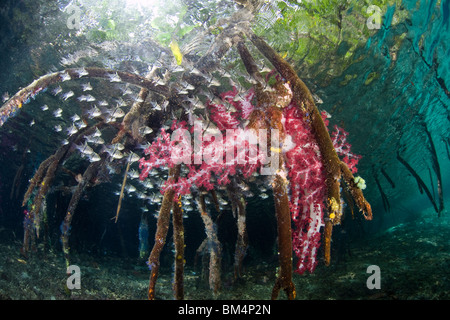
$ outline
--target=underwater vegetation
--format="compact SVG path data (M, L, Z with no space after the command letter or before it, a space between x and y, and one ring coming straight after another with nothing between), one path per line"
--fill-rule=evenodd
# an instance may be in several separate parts
M184 299L185 234L184 222L190 215L198 214L206 236L196 251L205 258L209 289L216 295L222 288L223 247L218 235L218 225L225 212L223 204L230 205L237 232L234 247L233 280L242 279L244 259L249 249L247 226L248 199L252 185L265 186L258 196L262 201L272 196L277 235L278 266L271 295L276 300L283 290L289 300L296 299L297 289L292 281L293 273L313 272L321 259L328 266L332 261L331 250L334 227L341 224L346 214L373 220L372 208L364 194L366 188L378 189L385 212L390 210L390 202L377 175L381 174L393 189L396 185L382 165L372 171L374 184L367 184L364 178L356 175L361 156L353 152L349 141L352 131L330 123L330 114L319 109L320 98L312 93L291 61L303 56L310 47L285 45L267 40L272 33L287 28L286 21L292 19L300 23L302 15L312 15L315 9L307 2L301 5L294 1L276 2L282 13L267 35L257 26L252 28L259 10L267 4L263 1L236 1L235 10L209 28L207 48L202 55L188 54L198 49L203 38L193 36L196 27L182 25L183 12L172 26L160 25L153 38L139 40L149 42L152 52L159 52L158 57L151 64L141 58L138 69L128 61L123 62L123 70L116 65L84 64L83 59L93 54L87 50L84 54L67 56L61 64L67 67L41 75L11 96L5 94L0 113L0 127L4 127L24 109L34 107L43 95L60 100L56 109L42 103L37 107L52 120L52 132L62 139L57 148L39 162L23 196L23 242L20 254L27 258L35 253L39 241L46 242L48 223L47 199L57 188L71 195L60 224L61 244L66 268L71 265L71 245L72 223L81 201L91 188L110 182L113 176L121 175L120 191L114 194L118 201L113 221L120 224L122 201L129 195L157 207L155 233L150 235L151 211L143 207L138 228L139 258L146 259L149 272L148 299L155 300L161 263L160 258L172 230L173 247L173 295L175 299ZM427 137L433 170L437 178L437 196L397 149L396 159L412 175L439 215L444 211L443 183L436 149L426 122L421 121L422 128ZM124 38L114 20L103 21L103 28L88 33L95 42ZM339 5L337 12L341 19L330 23L340 27L329 32L329 46L342 40L342 14L352 11ZM347 55L338 68L332 68L326 79L351 65ZM319 1L322 17L327 16L331 6ZM61 185L56 177L62 174L70 175L70 182ZM188 46L178 44L187 35L193 37ZM148 245L148 236L154 237L153 248ZM26 126L38 126L34 118ZM357 42L348 41L352 52ZM376 73L367 83L378 80ZM297 43L303 36L299 32L296 36ZM310 29L317 34L317 24ZM244 72L235 73L239 65ZM297 5L304 11L292 10Z

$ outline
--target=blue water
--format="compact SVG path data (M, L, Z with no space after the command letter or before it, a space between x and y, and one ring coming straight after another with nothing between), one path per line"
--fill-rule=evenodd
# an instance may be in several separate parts
M424 210L431 205L431 201L420 193L415 179L397 159L397 152L411 165L427 185L437 202L437 178L434 172L429 138L425 133L425 127L430 133L435 147L442 178L443 197L448 201L449 171L448 139L449 135L449 96L448 85L450 77L448 72L449 58L448 1L442 1L440 5L433 1L404 1L402 6L412 14L405 22L393 25L389 18L395 10L404 9L392 7L387 12L381 28L377 34L370 38L365 47L357 52L356 56L363 59L359 62L355 63L330 85L321 89L326 93L325 106L338 111L336 117L352 130L352 142L355 149L363 155L360 166L369 185L368 196L377 212L385 212L374 177L378 177L382 190L387 194L392 212L414 209L419 211ZM342 85L346 75L357 75L353 79ZM382 169L394 183L395 189L383 174ZM366 84L368 76L375 74L374 80Z

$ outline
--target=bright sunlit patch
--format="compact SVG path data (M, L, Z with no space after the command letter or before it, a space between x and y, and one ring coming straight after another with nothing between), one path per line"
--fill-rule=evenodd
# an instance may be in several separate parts
M126 0L126 3L127 7L141 7L150 8L154 6L159 1L157 0Z

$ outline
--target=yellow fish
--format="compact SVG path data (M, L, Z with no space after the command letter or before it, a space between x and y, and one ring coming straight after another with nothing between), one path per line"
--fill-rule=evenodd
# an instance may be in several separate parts
M171 49L174 56L178 65L181 65L183 56L180 50L178 43L174 40L173 39L169 45Z
M281 149L279 148L271 147L270 150L275 153L280 153L281 151Z

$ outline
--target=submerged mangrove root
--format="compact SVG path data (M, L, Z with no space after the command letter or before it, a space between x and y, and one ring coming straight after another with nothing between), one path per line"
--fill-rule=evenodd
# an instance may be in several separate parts
M387 173L384 169L385 168L381 168L381 172L386 179L390 184L392 188L395 188L395 184L394 182Z
M286 188L287 182L286 178L281 172L277 172L273 184L274 201L277 220L278 240L279 259L280 263L278 273L271 297L273 300L277 299L280 289L284 290L289 300L295 299L296 295L295 287L292 281L292 238L291 223L289 207L289 201Z
M27 217L27 222L24 231L24 244L21 250L23 255L26 256L29 249L29 239L34 239L34 234L29 234L35 231L38 238L39 237L41 218L41 206L51 186L57 170L60 166L60 164L72 153L71 145L76 144L87 135L91 134L96 129L104 125L104 123L99 123L91 127L80 130L69 139L69 143L61 147L52 155L42 162L30 181L29 185L22 202L22 206L25 207L33 194L35 194L31 207L31 209Z
M295 299L296 294L295 287L292 281L292 239L291 220L288 194L287 189L288 182L283 159L273 152L271 154L277 156L270 161L277 161L280 169L275 172L274 180L272 184L278 234L279 265L278 275L272 293L272 299L277 299L280 289L285 291L289 300ZM275 97L262 91L262 78L257 69L255 61L244 44L241 41L238 45L238 50L248 72L258 83L255 91L257 103L260 107L265 107L265 110L261 112L258 110L252 112L249 118L249 128L254 130L263 129L276 129L281 131L281 139L283 139L285 134L281 122L282 117L280 109L276 107ZM271 146L271 140L268 144L268 150L277 150L278 146Z
M442 177L439 163L437 155L435 146L430 132L427 127L425 123L424 124L424 129L429 141L430 147L429 146L432 159L432 164L433 170L434 170L437 177L437 187L439 200L438 217L440 217L444 209L444 200L442 188Z
M233 179L227 187L227 193L232 205L233 214L236 218L237 228L237 237L235 249L234 262L234 280L236 280L242 276L242 272L243 260L246 254L248 246L248 238L246 224L246 205L245 200L242 194L239 190L234 179Z
M92 77L123 82L140 87L139 102L135 102L122 121L120 129L111 143L117 143L126 137L128 146L146 142L146 136L138 131L144 126L150 126L154 115L146 101L151 99L153 103L163 100L165 107L169 106L179 120L191 120L197 96L200 92L200 85L210 86L215 79L210 75L222 58L235 44L247 71L256 83L254 87L256 104L250 113L246 130L279 130L282 142L286 136L283 123L283 109L293 101L311 126L321 154L326 174L328 212L325 221L324 241L325 263L329 265L332 228L341 221L342 210L340 202L341 177L347 191L368 220L372 218L371 210L347 165L339 159L327 129L308 89L289 64L259 37L249 33L250 40L273 65L286 82L277 80L275 85L268 85L258 70L257 65L244 43L242 32L248 29L250 22L244 19L252 15L249 10L244 8L235 13L225 28L219 34L208 52L195 63L187 62L188 57L184 57L185 71L180 81L197 85L188 93L182 93L173 81L167 86L153 80L152 72L146 78L135 74L96 68L69 69L45 75L18 92L0 108L0 126L30 99L51 85L66 80ZM293 244L288 189L289 185L287 163L281 152L281 145L276 145L271 141L267 141L267 150L271 150L271 162L279 169L273 171L272 187L278 235L279 266L271 298L277 300L280 290L284 290L289 300L296 298L296 290L292 280L292 249ZM184 299L183 277L184 267L184 232L181 202L175 189L169 186L165 190L158 216L154 244L147 262L150 272L148 299L155 299L161 252L165 244L172 210L173 238L175 249L174 298ZM58 167L66 157L74 143L85 137L92 127L80 131L71 138L68 145L60 148L57 152L42 163L34 176L24 197L23 204L27 203L35 191L31 221L35 225L38 236L41 203L48 192ZM219 241L216 224L207 210L203 193L198 194L199 209L207 237L197 251L207 253L209 257L209 287L216 295L221 288L221 263L222 247ZM242 276L242 265L248 245L246 226L246 205L245 200L233 178L227 189L237 221L237 236L234 261L234 279ZM106 160L103 156L101 161L89 164L71 198L62 227L62 239L65 261L69 266L69 235L73 215L83 192ZM115 218L116 223L119 215L130 163L128 162L125 172ZM169 181L179 182L181 166L177 164L169 170ZM221 214L214 189L211 193L220 218ZM163 120L152 126L161 130ZM210 88L214 95L220 97L219 90ZM34 235L27 233L27 244Z
M370 205L365 199L361 191L354 182L354 178L351 172L345 163L341 162L335 150L331 139L320 113L308 88L298 76L293 68L282 58L261 38L253 34L249 34L249 38L262 54L268 59L281 75L290 85L293 95L293 99L303 113L309 120L312 126L312 130L320 150L326 172L327 194L327 201L328 215L325 220L328 230L325 235L325 243L331 243L331 227L340 223L342 212L340 202L340 178L343 177L346 182L351 195L367 220L372 220L372 211ZM325 250L325 263L329 265L329 246Z
M218 239L217 230L216 226L206 208L204 196L201 192L199 195L198 203L201 216L205 227L205 231L207 236L206 243L206 247L209 252L209 285L214 294L218 293L221 287L221 262L222 250L220 242Z
M55 159L54 154L41 163L39 167L34 175L30 181L28 188L26 192L22 203L22 207L26 206L32 195L36 188L41 185L43 179L49 167ZM28 205L29 209L28 212L25 216L24 223L24 235L23 242L21 250L21 254L26 257L30 249L30 245L34 244L35 238L34 218L35 212L33 209L33 205Z
M388 198L386 194L383 190L380 183L378 178L376 174L374 172L373 176L376 183L382 199L383 205L385 212L389 212L390 210L390 204Z
M205 238L196 250L196 254L194 260L194 270L196 273L198 269L197 269L199 257L204 257L205 254L207 250L207 246L208 240L209 239ZM201 277L203 278L207 280L206 277Z
M403 159L397 151L397 158L401 164L403 164L407 170L411 173L416 180L418 184L420 190L424 190L426 194L433 206L437 214L441 213L440 212L436 203L430 191L422 179L406 160Z
M37 186L41 184L43 178L46 173L48 168L53 161L54 163L55 157L55 155L51 155L51 156L42 162L41 163L34 175L31 179L27 190L24 196L23 202L22 203L22 207L25 207L27 202L30 198L30 197Z
M158 274L160 262L159 259L160 255L165 243L170 221L170 214L174 201L175 191L169 187L165 192L163 198L157 221L157 227L155 235L155 242L147 262L149 268L151 272L149 283L148 296L149 300L155 300L155 290ZM170 169L168 180L177 180L180 173L180 164Z
M62 225L62 232L61 239L63 247L63 251L66 264L66 267L69 267L70 263L70 259L69 255L70 253L69 240L71 225L72 220L77 206L85 189L89 183L96 175L100 166L102 165L104 160L92 163L91 163L85 171L73 194L68 206L67 212Z
M174 297L176 300L180 300L184 299L184 287L183 283L184 273L184 264L185 260L184 255L184 248L185 244L184 239L183 212L182 213L181 195L177 202L173 203L172 223L173 225L173 235L175 250L175 257L174 280L173 285Z
M23 153L22 155L21 164L17 170L13 181L10 193L10 200L13 200L13 198L18 198L18 195L23 178L23 171L25 167L27 155L27 152L28 148L26 148Z
M118 71L114 71L106 69L94 67L88 67L83 69L84 75L80 74L80 69L72 68L66 69L62 71L47 74L34 81L29 85L18 92L5 103L0 109L0 127L11 117L31 98L33 98L40 92L47 89L50 85L61 82L66 78L75 79L92 77L97 78L109 79L113 76L117 75L121 81L127 83L156 92L157 93L166 97L172 95L166 86L156 84L155 81L150 80L133 73Z
M37 187L37 192L34 197L30 212L28 213L27 222L24 231L24 241L22 249L22 254L26 257L29 250L29 239L34 239L34 230L36 233L37 238L39 238L41 217L41 206L48 191L49 191L57 169L59 165L66 155L69 149L69 146L62 146L58 151L43 162L41 164L31 181L22 203L24 207Z
M115 217L113 218L115 221L116 224L119 216L119 215L124 194L124 191L127 179L128 173L131 163L132 162L128 161L125 171L120 193L119 198L118 204Z
M444 139L446 138L442 138L442 142L443 142L446 148L446 151L448 159L450 160L450 152L449 148L450 142L450 138Z
M141 88L138 96L138 100L134 102L128 113L124 117L122 122L121 127L116 137L112 141L112 143L116 143L120 141L123 137L126 134L130 135L133 139L140 143L141 143L144 137L140 134L139 129L145 124L147 120L145 116L148 112L145 109L145 102L150 93L150 91L146 88ZM154 69L145 77L149 80L153 77Z

